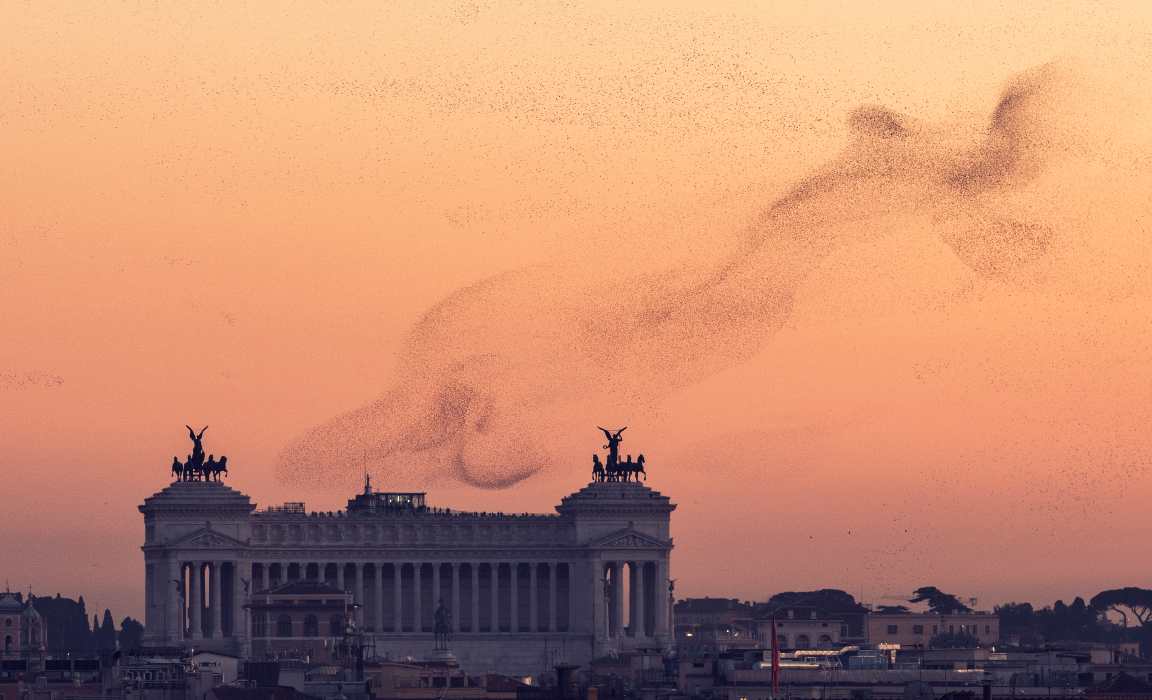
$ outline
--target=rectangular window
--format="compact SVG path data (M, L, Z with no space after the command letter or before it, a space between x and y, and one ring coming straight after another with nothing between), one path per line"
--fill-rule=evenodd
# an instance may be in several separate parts
M887 633L890 634L896 634L898 631L898 626L896 625L888 625L887 628Z
M913 633L919 635L924 635L924 625L913 625Z

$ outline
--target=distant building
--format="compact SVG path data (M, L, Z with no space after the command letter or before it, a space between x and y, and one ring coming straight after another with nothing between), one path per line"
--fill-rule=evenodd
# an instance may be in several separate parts
M947 615L932 613L903 612L899 613L870 613L867 617L867 642L874 645L882 644L897 645L903 648L928 648L932 639L940 635L958 636L962 635L974 637L980 646L991 646L1000 640L999 617L994 613L976 612Z
M679 652L687 655L713 654L736 648L754 648L757 644L756 626L752 618L753 605L736 599L704 597L683 599L675 603L674 613L676 645Z
M365 665L365 677L370 691L376 700L440 700L448 695L455 700L515 700L518 689L524 684L504 676L489 673L471 677L454 664L412 661L408 662L382 662Z
M234 684L239 676L241 660L238 656L221 652L209 651L199 651L192 654L189 660L191 673L198 676L207 673L212 674L213 680L212 685L227 685Z
M254 659L287 655L316 660L329 660L352 622L355 605L352 595L330 584L318 581L294 581L252 594L249 598L248 606L251 617L251 652Z
M866 641L865 619L870 610L856 602L851 595L836 589L822 589L814 591L792 592L777 594L769 601L755 604L753 615L757 620L768 620L775 618L778 622L784 620L833 622L838 620L841 624L838 639L847 643L861 643ZM829 633L822 629L813 631L816 639ZM788 636L790 642L794 634Z
M844 621L840 619L823 619L815 617L815 612L811 618L776 618L775 625L779 649L793 650L832 649L840 646L845 628ZM762 642L762 647L771 647L772 620L757 619L757 635Z
M434 612L442 605L448 612L452 650L465 668L527 676L560 661L583 665L600 656L649 649L666 650L672 647L669 573L671 500L640 482L597 481L562 499L553 515L464 512L428 506L423 493L388 493L366 488L338 513L308 512L301 502L257 511L249 497L217 481L177 481L143 501L146 645L178 646L248 655L293 646L321 649L334 630L334 621L348 607L366 648L387 659L428 658L434 650Z
M43 655L47 647L44 621L30 599L26 603L21 594L8 591L0 593L0 635L3 641L0 647L0 657L7 659L17 659Z

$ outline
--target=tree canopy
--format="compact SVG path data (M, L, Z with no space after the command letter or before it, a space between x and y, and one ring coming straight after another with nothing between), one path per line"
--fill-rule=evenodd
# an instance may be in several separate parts
M121 627L118 636L120 650L134 650L140 648L143 641L144 627L140 622L130 617L125 617L121 623Z
M851 594L839 589L821 589L810 591L783 592L773 595L766 604L774 608L781 608L793 606L802 607L811 607L822 612L831 613L856 612L866 612L866 608L859 604Z
M1141 627L1149 624L1152 619L1152 590L1135 587L1122 588L1106 590L1099 593L1091 599L1090 604L1092 608L1102 613L1113 612L1120 616L1124 627L1129 627L1131 619L1139 624L1131 625Z
M954 595L946 593L934 586L926 586L916 589L913 593L913 597L908 600L912 603L926 603L931 611L940 614L953 614L971 611L971 608L961 602L959 598Z

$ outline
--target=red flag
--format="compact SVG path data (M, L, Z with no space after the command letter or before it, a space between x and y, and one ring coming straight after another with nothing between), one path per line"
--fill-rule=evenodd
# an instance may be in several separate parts
M771 619L771 689L773 697L777 697L779 693L780 667L779 646L774 615Z

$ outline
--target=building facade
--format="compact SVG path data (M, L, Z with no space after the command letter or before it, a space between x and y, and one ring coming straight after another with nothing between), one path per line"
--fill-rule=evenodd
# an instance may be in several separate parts
M845 628L844 622L838 619L818 618L814 616L807 619L785 617L775 620L778 648L792 650L832 649L840 646ZM772 620L757 620L757 635L762 642L762 646L770 646L773 624Z
M872 644L888 644L899 645L903 648L927 648L934 637L944 635L953 636L960 635L974 638L980 646L990 646L1000 640L999 616L988 612L975 612L951 614L905 612L901 613L870 613L867 617L867 641Z
M7 659L26 658L32 656L42 656L46 649L45 625L39 613L35 608L30 594L26 602L21 594L5 591L0 594L0 658Z
M602 655L639 649L663 650L671 645L670 574L670 515L675 507L665 495L634 481L594 482L561 500L554 514L479 513L428 507L423 493L382 493L368 485L338 513L308 512L300 502L258 510L246 495L217 481L176 481L143 502L147 643L159 646L180 645L252 654L255 634L297 636L298 624L280 631L273 619L253 620L269 590L295 581L318 582L351 595L354 624L378 657L400 659L432 653L437 608L447 609L452 651L466 669L530 675L559 661L581 664Z

